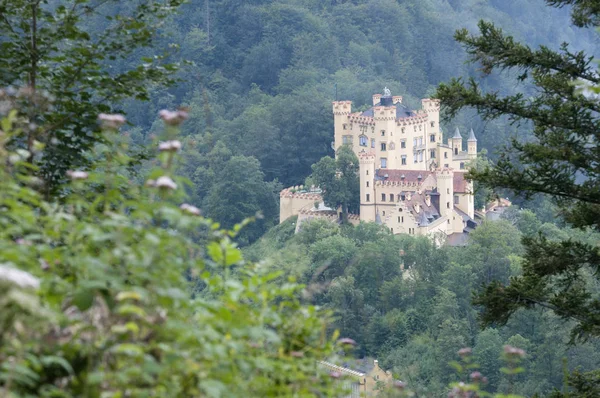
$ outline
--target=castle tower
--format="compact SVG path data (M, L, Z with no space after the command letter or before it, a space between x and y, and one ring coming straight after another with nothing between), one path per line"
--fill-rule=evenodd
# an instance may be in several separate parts
M474 132L472 128L470 131L469 137L467 141L468 146L467 150L469 159L473 159L477 157L477 140L474 134Z
M422 108L428 115L428 125L427 127L429 135L434 134L436 137L436 143L443 143L442 132L439 123L440 105L440 101L437 99L422 99ZM428 137L428 142L430 142L429 139ZM434 147L437 145L433 145Z
M456 155L462 151L462 137L460 133L458 126L455 130L454 136L451 139L451 145L453 152L454 155Z
M441 216L447 218L447 234L451 234L453 225L452 220L454 204L453 177L453 173L451 169L444 169L436 171L437 189L440 195L439 204L439 211Z
M393 139L392 135L394 130L396 127L396 107L393 102L394 98L386 87L384 90L384 95L380 97L380 106L373 106L373 118L375 125L375 130L378 143L375 148L376 162L376 168L395 168L393 153L389 150L389 146ZM386 143L386 149L383 148L383 143Z
M360 152L358 156L359 160L360 186L360 217L361 221L375 221L376 217L375 210L376 208L375 204L376 200L374 189L375 163L375 153Z
M352 135L352 131L350 129L348 118L351 112L352 108L352 101L334 101L333 104L334 126L334 150L338 151L336 150L343 144L343 135Z

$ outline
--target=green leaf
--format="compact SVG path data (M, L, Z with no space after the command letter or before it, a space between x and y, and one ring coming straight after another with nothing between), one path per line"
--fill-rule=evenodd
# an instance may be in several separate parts
M95 292L94 290L84 289L79 288L75 293L73 297L73 303L79 310L84 311L88 310L92 305L94 300Z

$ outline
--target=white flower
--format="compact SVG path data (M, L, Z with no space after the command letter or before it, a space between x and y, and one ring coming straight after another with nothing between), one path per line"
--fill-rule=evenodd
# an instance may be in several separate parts
M177 140L172 140L174 141L168 141L159 143L159 150L162 152L173 152L178 151L181 147L181 142Z
M167 125L176 126L180 125L184 120L188 119L189 115L185 110L172 111L166 110L160 110L159 115Z
M98 115L98 120L100 121L103 128L116 129L126 123L126 119L123 115L115 114L105 114L103 113Z
M174 190L178 187L177 186L176 184L170 177L166 176L161 176L156 180L155 185L156 187Z
M68 172L67 170L67 175L73 180L84 180L88 178L88 173L83 171L75 171L69 170Z
M0 281L6 281L22 288L31 288L35 289L39 288L40 283L38 279L26 272L18 269L3 265L0 265Z
M181 210L192 215L199 216L201 213L200 209L192 205L190 205L186 203L185 203L180 206L180 208Z

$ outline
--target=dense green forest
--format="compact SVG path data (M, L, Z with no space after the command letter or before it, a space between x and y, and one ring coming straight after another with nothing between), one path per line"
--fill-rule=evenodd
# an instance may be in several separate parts
M417 238L407 235L392 235L387 228L371 223L339 227L324 221L313 221L294 235L295 219L287 220L245 251L246 257L258 261L264 258L269 267L281 269L307 285L311 300L336 312L336 318L332 326L358 342L357 355L377 358L386 369L390 369L420 396L444 396L449 382L455 379L454 370L448 363L457 359L456 352L463 347L473 347L475 361L489 380L488 389L508 393L509 382L513 384L513 394L546 396L555 388L561 390L564 380L563 369L589 371L600 367L600 344L597 339L575 346L569 346L570 332L574 325L542 310L519 310L506 326L481 329L478 323L478 310L471 304L472 292L492 280L507 282L510 276L520 274L523 251L521 237L539 232L550 239L558 241L569 237L595 245L600 235L557 226L549 220L544 222L533 211L514 209L506 212L501 221L485 222L470 235L470 244L466 247L437 247L426 237ZM527 357L523 364L527 371L511 382L500 370L502 363L499 353L506 344L526 349Z
M378 359L400 382L390 396L484 396L474 390L525 396L592 397L600 391L600 293L598 123L600 79L591 58L599 53L600 4L595 0L249 0L0 0L0 180L0 396L29 397L343 396L337 374L315 366L324 359L360 370L362 358ZM514 205L497 222L483 221L464 247L439 247L428 238L394 234L373 222L354 226L312 220L296 232L296 218L278 224L280 189L317 180L324 185L340 166L332 157L333 126L331 100L352 100L354 109L366 109L385 85L416 109L424 96L447 100L444 132L476 130L482 155L472 176L481 189L476 200L481 206L492 192L510 197ZM348 178L343 191L327 200L353 211L356 180ZM461 348L478 372L456 365Z

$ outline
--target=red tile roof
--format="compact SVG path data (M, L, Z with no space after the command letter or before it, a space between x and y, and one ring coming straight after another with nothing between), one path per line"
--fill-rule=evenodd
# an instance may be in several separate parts
M380 169L376 171L376 176L382 179L387 173L388 176L385 181L408 182L414 182L418 183L423 181L432 173L428 171L408 170L386 169ZM419 181L419 174L422 177ZM404 179L400 178L404 175Z
M467 186L468 188L468 181L464 178L465 174L465 172L461 172L455 171L453 177L453 188L454 192L461 193L467 193L468 191Z

